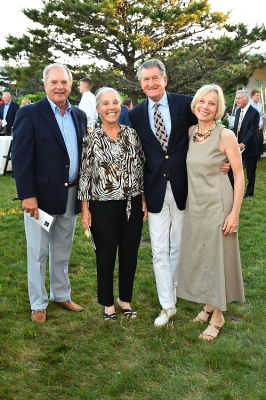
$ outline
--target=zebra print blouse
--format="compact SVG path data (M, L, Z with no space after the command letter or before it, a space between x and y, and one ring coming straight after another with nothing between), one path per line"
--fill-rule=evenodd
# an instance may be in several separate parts
M96 200L104 201L129 199L143 193L143 175L144 155L138 135L134 129L124 125L120 125L121 130L118 134L116 141L111 139L101 127L95 128L93 132L86 134L83 139L83 146L78 193L78 198L83 201Z

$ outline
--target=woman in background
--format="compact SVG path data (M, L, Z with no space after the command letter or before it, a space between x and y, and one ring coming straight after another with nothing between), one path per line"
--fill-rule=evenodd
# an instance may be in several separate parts
M21 102L20 108L21 107L22 107L26 105L31 104L31 100L27 98L23 98Z
M132 309L130 304L132 297L133 285L143 222L147 215L146 205L143 194L143 171L144 157L139 138L134 129L123 125L119 125L118 120L120 113L120 98L118 92L111 88L106 87L98 90L96 97L96 107L101 119L101 125L85 136L83 142L83 150L78 197L81 201L82 207L82 224L85 229L91 228L96 247L97 278L98 284L98 302L104 306L104 321L115 321L117 317L114 304L113 285L113 275L117 250L119 261L119 296L117 300L118 306L127 317L136 318L136 312Z
M215 339L224 323L223 311L227 311L227 304L234 301L244 301L244 295L239 250L237 231L244 187L243 170L240 151L234 133L216 122L224 113L225 107L224 96L221 88L217 85L205 85L198 90L191 103L191 109L198 119L198 125L190 127L189 136L189 148L187 156L188 190L188 195L184 217L180 259L178 270L178 279L177 296L192 301L206 304L204 308L193 321L198 322L211 322L199 337L207 342ZM234 191L227 175L221 173L219 166L225 159L229 159L234 177Z

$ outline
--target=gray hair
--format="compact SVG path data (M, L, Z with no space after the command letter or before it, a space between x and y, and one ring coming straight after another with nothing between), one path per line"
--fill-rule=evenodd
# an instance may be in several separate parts
M236 92L236 96L237 94L241 94L248 100L250 100L250 96L248 92L245 90L237 90Z
M98 89L95 94L96 100L96 105L98 106L100 104L100 100L102 96L103 95L108 92L112 92L113 93L118 97L119 101L119 103L121 103L121 99L119 93L114 89L110 87L103 87L99 89Z
M165 66L162 61L161 61L158 59L151 59L146 61L140 65L137 71L137 78L139 82L141 79L141 74L143 69L147 69L156 67L157 68L158 68L163 76L166 76L166 71Z
M59 63L52 63L45 67L44 71L43 72L43 81L45 85L48 79L49 73L52 68L60 68L65 70L68 76L71 85L73 80L71 71L64 65Z

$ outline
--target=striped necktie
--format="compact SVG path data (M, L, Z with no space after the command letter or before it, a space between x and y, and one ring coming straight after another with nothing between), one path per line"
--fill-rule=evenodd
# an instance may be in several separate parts
M154 119L155 133L158 140L162 147L165 152L167 151L168 142L168 138L162 116L159 110L160 103L155 103L154 106Z

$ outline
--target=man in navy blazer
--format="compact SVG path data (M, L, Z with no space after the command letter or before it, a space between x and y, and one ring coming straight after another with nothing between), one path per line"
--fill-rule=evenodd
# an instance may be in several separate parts
M68 274L69 261L76 221L76 215L80 209L79 204L76 199L77 183L81 153L82 138L87 128L87 121L85 113L77 108L70 105L68 98L72 84L72 76L70 70L61 64L50 64L44 70L43 77L45 90L47 95L43 101L20 108L16 116L13 132L12 163L19 198L22 202L27 243L28 275L28 288L31 307L31 320L37 322L45 322L48 303L48 297L45 287L46 263L49 252L50 276L50 300L71 311L82 311L83 307L71 301L71 289ZM34 220L39 218L39 208L55 217L49 232L40 227Z
M234 131L237 137L240 149L242 152L243 165L246 169L248 183L244 197L251 197L254 195L255 177L257 164L257 160L259 152L259 142L258 129L260 114L249 102L249 94L243 90L237 90L235 100L238 107L236 114L234 126Z
M144 62L139 68L137 73L138 79L147 99L135 107L129 113L129 117L132 123L132 127L136 130L141 140L146 159L144 170L144 189L149 215L148 220L153 256L153 263L158 295L162 309L159 315L155 320L154 325L158 327L165 325L176 312L176 295L177 273L183 216L187 194L187 182L186 157L188 146L188 130L191 125L196 124L197 120L190 108L192 97L184 95L166 93L167 78L164 65L160 60L152 59ZM159 103L159 109L162 116L168 138L168 145L166 153L155 135L154 108L155 103Z
M8 92L4 92L2 96L3 102L0 106L0 134L1 136L6 135L11 135L11 131L14 121L16 113L19 108L18 104L12 101L12 98L10 93ZM4 120L6 123L5 127L2 125Z
M118 122L123 125L130 126L131 126L131 123L129 119L129 112L133 107L132 100L129 98L125 98L122 103L121 110L121 111Z

